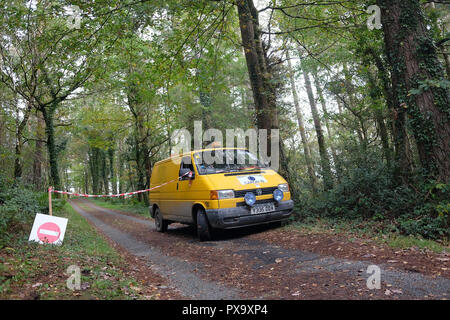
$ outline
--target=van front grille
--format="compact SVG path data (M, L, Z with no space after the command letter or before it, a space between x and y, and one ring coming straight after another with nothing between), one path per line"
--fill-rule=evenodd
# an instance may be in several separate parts
M243 198L247 192L251 192L256 196L263 195L272 194L275 189L277 189L277 187L269 187L265 188L254 189L240 190L234 190L235 198ZM257 190L260 190L261 192L262 193L258 194Z
M274 202L274 200L275 199L272 198L268 199L256 200L255 204L261 204ZM237 204L236 202L236 207L243 207L248 205L244 202L238 202Z

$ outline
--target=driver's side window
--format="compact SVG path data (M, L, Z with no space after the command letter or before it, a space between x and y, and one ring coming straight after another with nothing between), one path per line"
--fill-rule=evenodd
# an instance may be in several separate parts
M184 157L181 162L179 174L180 179L183 180L188 180L189 178L187 173L190 171L192 171L192 178L194 174L194 170L193 165L191 159L191 157Z

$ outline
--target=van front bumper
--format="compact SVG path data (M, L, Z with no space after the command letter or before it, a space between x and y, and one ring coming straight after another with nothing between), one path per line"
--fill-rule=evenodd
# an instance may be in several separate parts
M292 200L287 200L279 203L275 203L275 211L261 214L251 214L248 206L218 209L213 209L205 210L210 224L213 228L226 229L242 227L247 226L267 223L285 220L291 215L294 204Z

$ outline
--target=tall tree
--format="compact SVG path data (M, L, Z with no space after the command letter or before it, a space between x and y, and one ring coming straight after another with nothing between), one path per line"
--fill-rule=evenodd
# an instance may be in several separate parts
M386 52L391 69L391 76L395 107L399 118L406 123L406 113L409 119L416 143L421 164L428 174L440 181L446 182L450 180L450 126L449 122L450 110L448 81L445 81L443 70L438 58L435 45L425 22L423 13L418 0L378 0L376 4L380 5ZM403 179L408 179L403 171ZM405 154L401 154L402 159Z
M45 123L46 142L48 150L51 184L57 187L61 186L58 167L58 147L55 141L55 133L54 122L57 110L65 100L83 85L94 73L101 64L102 54L108 47L108 42L114 38L106 27L113 25L107 23L112 13L99 12L104 8L100 3L95 3L94 9L90 8L89 13L83 12L80 28L67 23L68 19L64 3L57 3L47 0L26 3L13 0L9 0L4 3L3 11L8 14L2 14L0 22L2 26L0 42L0 53L3 64L0 70L0 81L19 96L26 102L42 112ZM21 12L24 14L11 14L15 12Z
M236 0L238 12L242 42L251 85L253 94L258 129L263 129L267 130L267 146L269 152L271 144L271 129L279 129L278 116L275 95L276 97L275 89L272 80L272 75L270 72L266 55L264 51L259 22L258 12L252 0Z
M322 173L324 181L324 186L325 190L330 190L333 186L333 182L329 157L327 151L319 114L317 108L316 103L313 92L311 83L308 72L303 68L303 74L305 85L312 114L316 133L319 147L319 151L320 155Z
M286 57L288 65L288 70L291 88L292 93L294 101L299 130L301 137L305 158L306 163L309 177L313 192L316 193L317 191L317 179L314 171L310 148L309 149L308 139L306 134L302 112L300 108L299 100L295 83L294 73L291 62L291 61L288 49L286 52Z
M342 175L341 168L341 164L339 160L337 155L336 150L333 144L332 137L333 137L329 120L329 116L325 99L323 93L322 86L320 82L318 77L317 70L313 70L312 75L316 89L319 101L320 101L324 118L325 126L327 130L327 134L329 139L329 146L331 150L332 157L338 180L340 179Z
M42 171L44 157L43 150L44 148L43 143L44 145L45 131L44 133L45 124L43 119L40 113L36 109L36 118L35 141L33 161L33 176L32 180L36 190L41 190L44 184L42 181Z

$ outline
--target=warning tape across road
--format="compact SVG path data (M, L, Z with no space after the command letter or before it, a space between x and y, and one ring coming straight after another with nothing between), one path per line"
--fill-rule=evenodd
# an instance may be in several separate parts
M172 180L151 188L147 189L124 193L108 195L93 195L63 191L55 190L51 187L50 186L47 191L55 193L71 195L81 197L95 198L98 197L117 197L131 195L137 194L150 191L176 181L185 176L186 176L193 173L189 172L188 172L183 175L178 178L179 179L174 179Z

